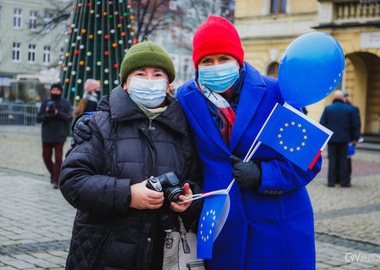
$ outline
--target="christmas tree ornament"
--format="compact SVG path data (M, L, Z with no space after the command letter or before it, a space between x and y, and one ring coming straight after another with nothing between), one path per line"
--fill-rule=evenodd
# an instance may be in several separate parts
M120 64L122 63L125 52L129 49L133 42L132 32L136 30L131 23L135 16L131 12L131 2L123 0L97 0L93 1L73 0L72 5L73 9L70 17L70 21L66 24L68 29L66 32L67 37L65 41L66 46L59 63L61 67L61 73L60 75L63 88L63 97L73 102L76 96L82 96L84 91L83 82L90 78L98 80L101 85L101 95L109 94L114 86L119 84Z

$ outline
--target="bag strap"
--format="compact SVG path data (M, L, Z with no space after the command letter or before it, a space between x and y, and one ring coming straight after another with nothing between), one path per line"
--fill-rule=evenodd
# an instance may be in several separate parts
M178 215L179 226L179 230L183 249L184 253L187 254L191 253L191 251L186 235L186 230L183 222L181 217Z

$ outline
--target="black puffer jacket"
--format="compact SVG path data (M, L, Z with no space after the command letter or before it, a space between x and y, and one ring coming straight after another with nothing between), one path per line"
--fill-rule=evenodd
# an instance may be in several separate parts
M61 192L68 202L78 209L74 224L70 250L67 260L66 269L161 269L163 242L163 231L160 220L162 216L167 214L174 215L167 202L159 210L139 210L129 207L131 200L131 185L138 183L152 176L157 176L170 171L175 171L182 183L189 182L194 193L199 193L201 189L201 171L197 156L187 129L186 120L178 101L172 101L166 110L151 122L129 97L127 93L119 86L112 91L110 96L103 97L98 106L98 111L89 119L92 132L92 139L70 149L63 164L60 181ZM188 225L197 224L202 206L202 202L194 201L191 205L181 216Z

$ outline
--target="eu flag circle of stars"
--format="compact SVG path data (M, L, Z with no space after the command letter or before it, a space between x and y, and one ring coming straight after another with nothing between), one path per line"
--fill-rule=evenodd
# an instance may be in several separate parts
M284 147L283 148L284 150L288 150L291 152L297 151L301 150L302 147L306 145L307 136L306 131L306 129L302 127L303 126L299 123L297 124L294 122L289 123L285 123L284 125L285 126L280 128L280 132L278 135L279 140L279 144ZM287 145L285 141L287 139L285 138L284 140L284 135L286 135L286 130L291 128L296 128L300 129L302 135L301 137L300 144L298 145L293 146Z
M206 213L202 218L200 226L201 228L200 232L201 236L201 239L205 242L211 238L213 231L215 231L216 221L216 219L215 210L210 209L210 210L206 212Z

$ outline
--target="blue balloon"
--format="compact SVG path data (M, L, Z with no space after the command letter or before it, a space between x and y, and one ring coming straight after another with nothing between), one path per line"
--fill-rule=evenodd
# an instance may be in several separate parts
M328 34L321 32L312 32L303 35L297 38L288 46L283 55L279 65L279 72L278 76L281 94L286 102L295 107L303 107L317 102L328 96L336 87L339 83L343 75L345 64L345 60L343 51L340 45L335 38Z

